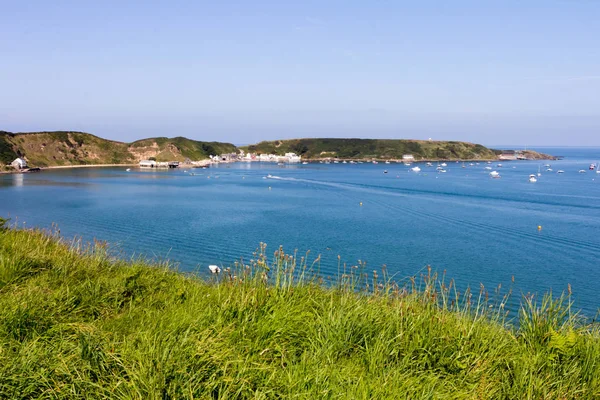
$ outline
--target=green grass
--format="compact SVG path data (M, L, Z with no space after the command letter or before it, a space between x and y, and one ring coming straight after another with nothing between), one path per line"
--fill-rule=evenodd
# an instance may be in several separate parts
M407 287L394 284L381 272L363 271L363 266L341 268L340 275L330 282L321 282L313 263L277 249L267 256L267 248L261 245L252 261L238 262L218 275L206 278L176 272L166 264L148 265L144 261L117 261L108 256L105 243L85 246L60 240L56 233L0 228L0 398L118 398L128 399L237 398L362 399L402 398L501 399L584 399L600 397L600 336L597 328L571 314L569 294L555 300L548 296L541 301L525 298L518 318L518 329L506 325L502 297L496 302L487 301L486 289L458 294L451 283L431 272L408 281Z

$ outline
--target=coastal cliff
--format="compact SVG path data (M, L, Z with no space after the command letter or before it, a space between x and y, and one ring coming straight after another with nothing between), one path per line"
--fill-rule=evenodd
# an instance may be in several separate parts
M186 159L197 160L208 159L210 155L214 155L237 151L236 145L226 143L197 141L181 137L171 138L162 137L145 139L129 143L108 140L88 133L67 131L19 133L0 131L0 163L5 164L10 163L17 157L25 157L31 166L42 167L99 164L134 164L143 159L154 158L158 161L182 161Z

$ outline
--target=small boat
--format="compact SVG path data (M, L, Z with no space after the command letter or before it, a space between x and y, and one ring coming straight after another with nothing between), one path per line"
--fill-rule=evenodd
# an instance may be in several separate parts
M502 164L500 163L496 165L498 166L496 167L502 167Z
M444 169L441 169L437 171L440 173L444 173L448 172Z
M277 163L278 166L284 166L284 163L282 162Z
M334 164L338 164L339 162L340 161L334 160Z
M385 161L385 164L391 164L390 161Z
M586 171L582 169L577 172L581 173L586 173Z
M589 170L592 170L592 172L595 168L595 164L592 163L591 165L590 163Z
M558 169L557 174L561 174L565 172L563 170L559 170Z
M491 170L492 168L488 166L484 168L487 170Z
M373 164L378 164L378 162L376 161L372 161Z
M446 163L442 163L441 165L442 167L446 167L448 165Z
M495 178L500 178L500 174L496 171L493 171L489 173L490 177Z
M426 165L427 167L431 167L434 165L430 162L427 162Z
M411 168L411 172L412 171L417 173L421 171L420 167L416 166L416 167Z
M131 168L127 168L126 171L126 172L130 172L131 170Z
M550 164L546 164L545 163L544 167L548 168L552 166Z
M346 164L347 164L347 161L345 160L341 163Z
M382 173L387 174L388 172L388 170L384 170L384 172Z
M531 174L529 177L529 182L533 183L537 182L537 178L536 178L535 174Z
M301 163L304 165L308 165L308 163L309 162L305 161Z
M554 170L551 168L547 168L546 170L547 172L551 172Z

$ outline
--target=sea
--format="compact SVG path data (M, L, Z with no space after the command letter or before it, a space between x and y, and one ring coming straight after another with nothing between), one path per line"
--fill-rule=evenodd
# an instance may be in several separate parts
M594 319L600 307L600 175L588 169L590 164L600 162L600 148L537 148L533 149L564 157L557 161L504 161L491 163L448 162L443 174L421 162L408 166L396 163L363 164L321 163L277 165L273 163L245 162L214 165L206 169L142 170L138 168L81 168L48 170L38 173L0 175L0 215L20 227L59 228L62 237L106 241L114 253L123 258L138 257L170 261L180 270L208 273L208 265L232 266L237 260L252 260L261 243L266 243L268 255L282 246L285 251L313 261L320 255L320 274L335 278L340 268L361 265L368 274L385 268L389 276L401 283L430 269L453 279L460 288L472 287L476 293L482 285L491 292L500 286L503 293L512 291L511 302L518 303L524 295L561 294L571 288L575 307L584 315ZM488 166L500 174L500 179L490 178ZM540 171L541 175L534 184L527 177ZM420 172L410 170L418 164Z

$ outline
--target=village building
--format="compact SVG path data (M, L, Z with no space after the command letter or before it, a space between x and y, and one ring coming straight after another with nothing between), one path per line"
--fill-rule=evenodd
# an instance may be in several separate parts
M503 150L501 154L498 158L501 160L507 160L505 161L512 160L517 160L517 155L515 151L513 150Z
M23 169L27 168L27 161L22 158L16 158L10 165L16 169L20 170Z
M411 154L404 154L402 157L402 161L405 162L411 162L415 161L415 159L413 155Z
M153 160L143 160L139 162L139 166L142 168L156 168L157 166L157 162Z

